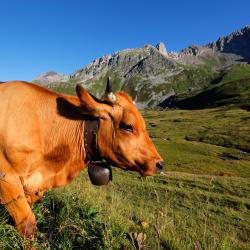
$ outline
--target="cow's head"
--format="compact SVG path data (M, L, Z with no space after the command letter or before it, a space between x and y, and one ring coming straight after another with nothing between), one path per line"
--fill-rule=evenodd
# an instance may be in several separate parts
M140 113L134 104L130 96L124 92L120 92L113 94L109 80L108 81L105 96L100 100L89 94L87 90L80 85L77 84L76 91L81 103L81 112L83 113L100 119L100 127L98 133L98 146L101 156L107 160L113 165L126 170L131 170L138 171L141 175L146 176L153 175L163 168L164 164L162 158L157 151L147 132L144 120Z

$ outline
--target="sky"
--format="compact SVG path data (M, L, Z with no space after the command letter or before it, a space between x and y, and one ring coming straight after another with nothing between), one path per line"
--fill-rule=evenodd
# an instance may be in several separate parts
M112 54L120 50L127 48L141 47L147 44L155 45L161 41L165 43L168 51L178 51L192 44L202 45L215 40L221 36L226 35L237 29L242 28L250 23L250 0L192 0L188 1L148 0L67 0L0 0L0 81L19 80L31 81L41 73L52 70L62 73L69 74L85 66L93 60L106 54Z

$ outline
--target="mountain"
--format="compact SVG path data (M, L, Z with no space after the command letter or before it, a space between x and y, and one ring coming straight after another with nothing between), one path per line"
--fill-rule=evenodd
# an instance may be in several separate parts
M250 26L247 26L242 29L234 32L227 36L221 37L216 41L203 46L193 45L188 47L179 52L168 52L163 42L155 46L147 45L141 48L126 49L119 51L112 55L106 55L95 60L86 66L76 71L68 77L56 80L56 76L49 81L47 85L59 91L64 90L71 93L75 84L80 83L90 90L95 95L100 97L104 90L104 85L105 79L109 76L113 81L115 90L122 90L127 92L133 97L139 108L154 108L159 107L163 108L176 106L183 108L199 108L199 102L202 107L206 107L230 104L230 100L229 96L237 94L233 102L235 104L241 104L249 101L245 93L250 91L248 87L250 75ZM197 101L197 105L191 105L192 101ZM46 76L41 79L47 79L50 78ZM40 82L38 77L35 82ZM218 96L215 98L211 97L214 95ZM44 80L42 84L47 83Z
M244 28L240 30L238 30L225 37L221 37L215 42L208 44L207 47L211 48L216 51L219 51L224 53L228 53L235 54L241 57L242 61L247 61L249 64L250 60L250 25L249 25Z
M38 83L41 85L48 86L46 85L52 84L58 82L65 82L69 80L69 76L65 74L60 74L54 71L50 71L43 73L33 80L33 82Z

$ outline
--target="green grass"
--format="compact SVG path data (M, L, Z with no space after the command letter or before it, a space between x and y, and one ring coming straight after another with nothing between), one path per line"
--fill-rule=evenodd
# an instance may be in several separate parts
M166 79L168 83L171 83L172 87L175 91L178 97L179 96L189 96L195 91L203 89L209 85L214 76L214 74L210 68L206 67L200 67L194 66L192 67L188 66L190 67L185 67L185 69L179 74L170 78Z
M177 106L183 109L199 109L204 108L217 107L226 105L245 106L250 107L250 65L245 65L235 65L230 69L220 72L216 77L214 74L214 78L210 83L206 80L203 81L209 83L207 86L203 85L204 89L200 89L200 92L195 92L191 93L178 96Z
M250 106L250 78L246 79L238 80L227 82L223 82L215 86L213 86L203 91L198 94L193 96L177 102L177 106L184 109L199 109L203 108L216 107L226 105L234 105L239 106L246 105Z
M250 160L249 152L250 146L250 112L237 108L218 108L190 111L179 110L165 111L144 111L143 114L146 119L149 132L159 151L162 155L167 165L166 169L162 174L155 177L143 178L136 173L127 172L117 169L113 169L113 182L106 186L96 187L91 184L86 171L68 186L50 191L34 208L38 223L38 230L33 244L39 249L139 249L138 244L148 249L249 249L250 239ZM9 223L9 217L1 207L0 242L0 249L22 249L28 243L23 240ZM143 233L147 236L143 243L135 234Z
M71 95L75 95L76 94L75 89L75 87L78 82L78 80L76 79L70 79L70 80L66 82L54 83L51 84L47 87L52 90L60 93L60 92Z
M104 76L94 80L92 79L86 81L83 86L87 88L89 92L96 96L100 98L105 93L105 89L107 80L107 77L110 76L112 80L113 86L113 92L118 91L121 89L122 81L121 83L121 78L118 73L114 73L110 74L108 73ZM69 81L65 82L58 83L54 83L49 85L48 88L54 91L63 93L71 95L76 95L75 88L75 87L77 83L81 83L81 80L77 79L70 79Z
M144 115L148 123L148 130L164 159L168 164L168 169L174 171L182 171L194 174L207 174L218 175L224 171L237 176L250 177L249 161L250 159L248 154L250 147L250 115L248 111L237 108L218 108L216 109L210 109L191 111L180 110L164 111L147 111Z
M240 65L235 65L227 72L223 78L223 82L230 82L242 79L250 78L250 65L248 64L238 64Z

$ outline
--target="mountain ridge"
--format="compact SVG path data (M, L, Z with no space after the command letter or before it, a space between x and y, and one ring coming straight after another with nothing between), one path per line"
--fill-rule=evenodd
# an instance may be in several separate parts
M80 83L94 94L100 97L103 90L105 80L108 76L113 79L115 90L122 90L128 92L137 103L140 108L146 108L165 107L169 106L168 99L170 98L171 104L174 99L186 98L194 95L198 91L202 91L207 88L211 87L211 83L220 78L234 67L234 65L242 65L249 64L250 60L250 24L243 28L233 32L226 36L221 37L214 41L202 46L194 45L188 47L178 52L171 52L167 51L165 46L162 42L154 46L148 44L140 48L136 48L126 49L116 52L112 55L106 55L93 61L84 67L75 71L71 75L63 77L57 81L50 81L47 85L51 87L68 87L76 83Z

